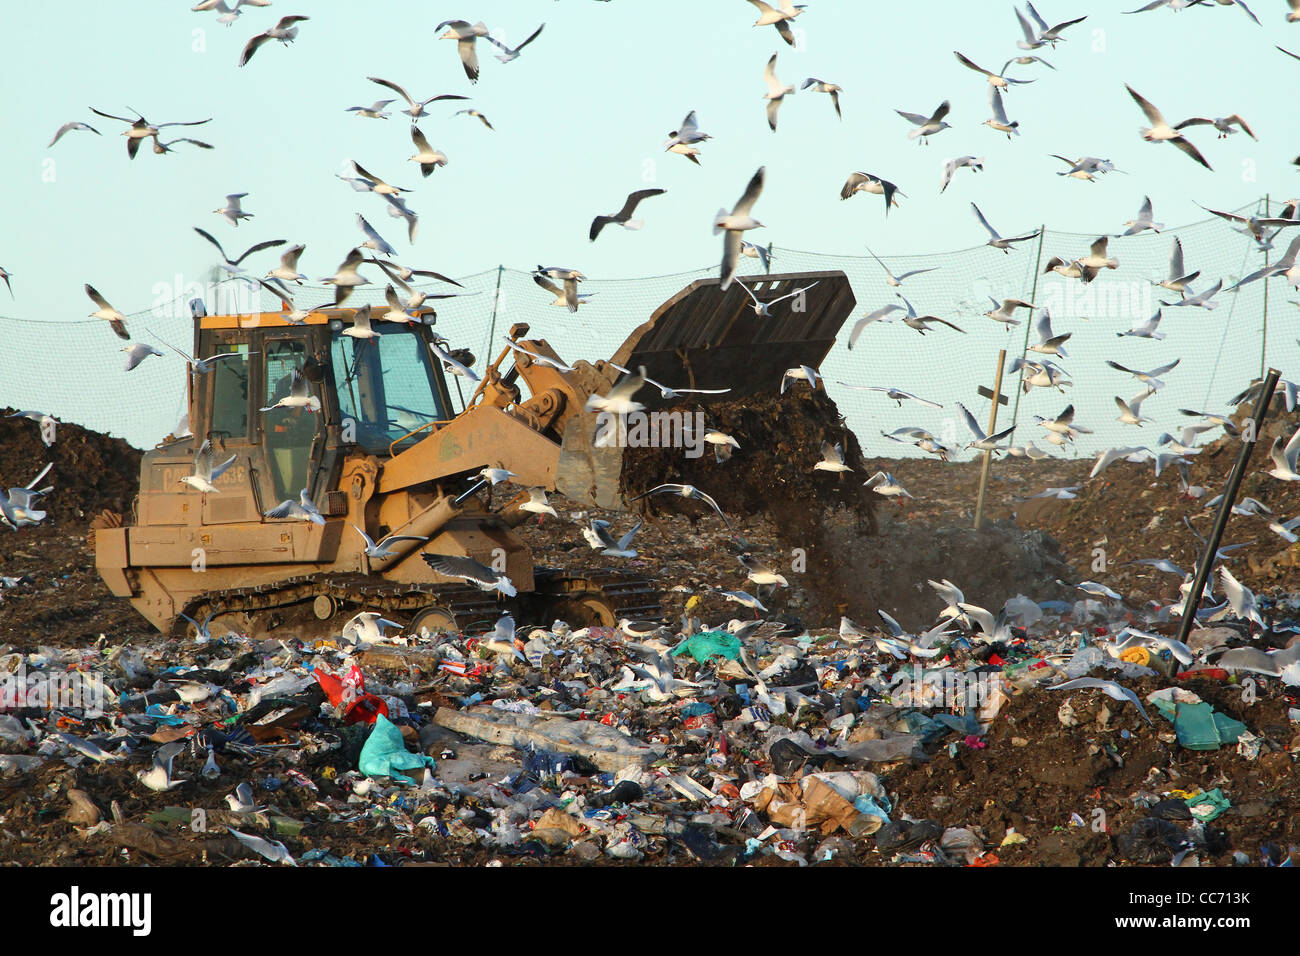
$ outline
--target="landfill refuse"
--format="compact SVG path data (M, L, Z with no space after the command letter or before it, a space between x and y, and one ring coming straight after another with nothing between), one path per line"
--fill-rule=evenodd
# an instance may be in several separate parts
M204 634L160 635L141 630L97 586L80 543L59 544L60 514L31 529L50 550L6 554L3 572L19 579L0 606L0 853L18 862L106 865L138 863L353 867L438 862L492 866L517 862L732 866L1287 865L1289 821L1300 817L1293 777L1300 703L1283 676L1215 667L1226 650L1286 641L1300 603L1256 594L1276 629L1264 637L1230 614L1188 641L1192 663L1163 654L1176 622L1146 621L1140 602L1080 602L1056 584L952 596L953 581L921 575L918 596L880 625L832 610L795 577L756 614L709 589L737 566L722 528L685 532L677 514L638 532L641 548L662 551L663 614L657 621L594 624L485 615L442 631L396 632L351 642L342 633L353 612L335 614L324 637L252 634L238 615L213 618ZM66 590L95 613L40 625L36 601L56 602ZM740 534L750 548L775 550L782 538L769 520L749 515ZM52 700L29 692L76 674L82 697ZM64 559L81 568L71 580L54 569ZM561 515L577 510L555 494Z

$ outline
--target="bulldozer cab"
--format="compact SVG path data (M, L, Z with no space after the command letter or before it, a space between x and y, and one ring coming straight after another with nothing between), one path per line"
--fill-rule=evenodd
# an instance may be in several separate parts
M328 494L337 488L342 449L350 446L384 459L418 441L432 423L444 422L455 416L441 365L430 352L431 329L423 324L374 322L375 338L349 337L352 309L313 313L303 325L290 325L276 314L202 317L196 321L196 354L201 360L229 354L193 380L191 424L197 443L210 438L220 462L235 454L236 464L217 482L222 494L205 497L201 524L253 520L282 500L297 499L302 488L328 514ZM195 445L187 442L165 453L184 472L160 471L149 462L141 472L145 482L161 477L150 490L160 493L183 493L173 480L187 472ZM291 396L295 379L305 380L308 392L319 404L319 410L278 403Z

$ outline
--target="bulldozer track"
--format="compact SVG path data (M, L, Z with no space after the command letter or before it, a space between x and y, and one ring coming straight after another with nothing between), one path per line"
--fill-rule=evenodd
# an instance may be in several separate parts
M604 597L617 617L656 618L661 614L660 592L649 579L616 571L576 575L554 568L538 568L535 572L536 589L513 598L467 586L441 583L397 583L355 574L324 573L290 578L273 584L211 592L188 604L184 613L201 622L208 614L251 613L284 608L325 595L341 604L390 612L417 611L436 605L451 612L462 629L476 622L492 623L504 612L542 611L545 605L575 595L588 595L595 591Z

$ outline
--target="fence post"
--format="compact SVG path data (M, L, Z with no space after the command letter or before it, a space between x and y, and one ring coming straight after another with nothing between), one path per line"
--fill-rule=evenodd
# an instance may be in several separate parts
M504 266L499 264L497 275L492 304L492 311L490 321L489 339L484 351L485 358L490 353L493 341L495 340L495 328L499 305L501 284Z
M1261 367L1260 378L1264 378L1267 366L1268 305L1270 284L1265 278L1263 293L1263 309L1261 355ZM1266 194L1264 201L1264 216L1269 216L1271 212L1270 194ZM1264 252L1264 267L1268 268L1270 257L1267 248Z
M1045 223L1040 226L1030 298L1032 304L1035 298L1039 276L1041 271L1042 253L1045 231ZM1023 390L1024 367L1022 365L1016 387L1016 397L1012 412L1012 424L1016 425L1018 421L1018 408ZM1030 316L1026 323L1025 337L1020 356L1022 360L1027 353L1029 340L1033 323L1032 309Z

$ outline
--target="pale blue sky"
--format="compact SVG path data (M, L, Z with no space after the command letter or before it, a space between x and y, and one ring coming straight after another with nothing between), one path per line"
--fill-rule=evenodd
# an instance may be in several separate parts
M1205 218L1194 203L1231 210L1270 191L1275 200L1297 192L1294 91L1300 65L1272 47L1300 48L1300 26L1287 26L1283 0L1253 0L1262 28L1233 7L1120 15L1134 2L1044 2L1037 7L1052 23L1087 13L1059 47L1036 50L1057 68L1011 66L1011 75L1038 81L1006 95L1007 111L1024 129L1013 142L987 128L987 83L955 61L953 49L994 70L1014 54L1019 32L1011 3L937 1L920 4L813 0L798 21L806 46L792 50L741 0L421 2L277 2L268 9L251 8L229 29L180 3L78 4L75 17L57 18L48 5L11 5L3 37L8 109L0 198L0 265L14 273L15 299L0 291L0 314L56 322L83 319L92 308L81 287L89 281L126 313L150 307L160 282L202 280L214 257L190 227L207 228L233 252L266 237L308 243L301 268L314 279L329 274L360 237L353 218L360 211L395 245L407 265L463 275L502 265L522 269L551 262L581 268L594 282L715 267L721 248L709 222L718 206L732 206L756 166L768 165L767 186L754 212L767 226L750 237L782 247L843 255L936 253L975 246L986 238L967 206L973 198L1004 235L1047 225L1079 234L1116 233L1149 193L1158 219L1174 226ZM419 177L404 115L383 122L357 118L344 109L390 96L365 76L391 78L421 98L440 92L470 94L471 103L435 104L421 128L451 162L426 180ZM1169 145L1141 142L1142 116L1123 89L1126 81L1164 110L1170 120L1241 112L1261 138L1216 140L1212 128L1190 131L1216 171L1203 170ZM501 65L481 42L482 80L468 84L451 41L436 39L439 20L480 19L515 42L545 21L545 32L514 62ZM153 122L215 118L187 132L218 147L127 159L120 124L89 114L88 105L125 116L132 106ZM414 248L377 197L355 193L334 177L347 158L414 192L407 198L422 220ZM775 51L780 79L797 86L812 75L844 86L842 123L826 96L802 91L785 101L775 135L765 123L763 65ZM638 210L648 223L639 234L609 228L593 246L586 238L592 216L618 209L626 193L651 183L669 190ZM661 150L665 135L692 108L714 139L702 145L702 167ZM892 179L908 194L886 220L880 196L837 197L847 173L861 169ZM267 43L242 70L235 63L247 38L294 12L309 15L294 46ZM1051 154L1107 156L1123 171L1094 184L1059 177ZM919 148L894 108L927 113L948 97L954 126ZM937 191L942 159L967 153L988 157L983 174L962 170L944 195ZM227 192L245 192L253 219L234 229L212 213ZM51 150L45 145L61 122L88 120L106 135L71 132ZM590 318L626 331L646 316L629 309ZM453 112L462 104L484 111L497 131ZM1235 261L1243 242L1224 225L1219 235ZM86 348L116 349L112 335L87 335ZM250 263L260 274L275 261L265 252Z

